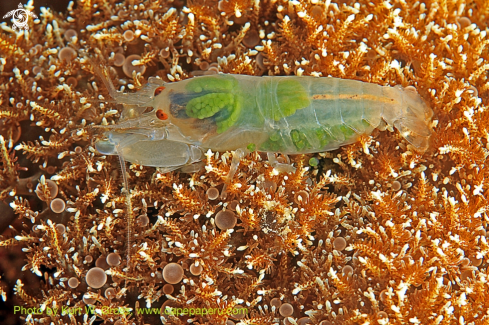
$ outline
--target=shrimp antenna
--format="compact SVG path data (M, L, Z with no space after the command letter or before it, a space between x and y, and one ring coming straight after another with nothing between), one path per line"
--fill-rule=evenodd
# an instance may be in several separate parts
M89 62L93 69L95 73L99 76L107 90L108 90L110 96L116 101L117 101L118 93L108 74L108 71L105 69L101 69L92 59L87 56L84 56L85 60Z
M131 246L132 232L133 214L131 196L129 189L126 170L125 161L119 149L119 146L116 146L117 156L118 154L120 166L122 171L123 185L123 189L125 196L125 200L127 212L127 255L126 257L128 270L130 266Z
M125 93L117 91L110 77L109 71L105 68L98 66L93 60L86 56L85 59L91 64L93 69L95 73L102 81L104 85L108 91L110 96L113 100L104 99L105 102L141 106L147 106L146 104L150 102L156 88L160 87L163 83L163 81L157 81L148 84L149 86L145 89L136 93L132 93L129 95Z
M127 257L126 255L127 263L127 267L129 272L131 257L131 247L132 233L133 213L131 196L128 183L125 161L118 145L115 148L118 156L121 169L122 173L123 187L123 191L125 196L125 200L127 213ZM91 64L94 71L100 78L114 101L108 101L110 102L114 102L120 103L121 99L124 94L118 93L111 80L107 70L106 69L102 69L92 60L87 56L84 58ZM112 126L91 126L94 127L110 128Z

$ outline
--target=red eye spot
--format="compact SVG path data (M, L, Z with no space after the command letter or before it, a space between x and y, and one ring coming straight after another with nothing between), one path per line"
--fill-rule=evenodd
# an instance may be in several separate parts
M156 115L158 119L162 120L166 120L168 119L168 115L162 110L160 109L156 111Z
M155 89L154 95L157 96L166 88L164 87L159 87Z

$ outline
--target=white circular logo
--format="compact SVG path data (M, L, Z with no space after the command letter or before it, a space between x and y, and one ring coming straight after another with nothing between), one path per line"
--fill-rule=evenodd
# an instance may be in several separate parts
M34 18L38 17L33 13L29 11L24 9L22 4L20 3L19 2L18 8L9 12L5 15L4 14L3 18L7 18L11 16L12 16L13 26L13 30L20 29L18 30L22 29L26 30L29 28L28 25L28 17L30 16Z

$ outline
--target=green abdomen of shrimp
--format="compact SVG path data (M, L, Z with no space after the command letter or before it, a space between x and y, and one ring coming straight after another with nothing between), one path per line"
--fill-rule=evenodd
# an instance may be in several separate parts
M234 77L225 76L214 77L198 78L191 80L186 87L186 90L193 93L202 93L202 96L195 97L189 101L186 107L186 112L188 116L200 119L214 117L216 122L218 134L225 132L232 126L236 125L241 115L241 110L245 103L248 112L254 112L256 120L262 123L267 119L277 121L285 117L293 115L297 110L308 106L310 102L306 91L299 82L290 79L281 81L276 85L276 89L272 89L273 83L260 83L263 92L269 96L275 93L277 99L271 101L258 99L258 104L256 100L250 100L249 96L245 97ZM257 111L257 106L269 105L261 112Z
M407 140L421 150L425 150L430 132L427 122L431 116L431 111L417 94L411 94L399 88L387 87L358 81L333 78L295 77L258 77L235 75L217 75L192 79L186 84L185 89L189 95L185 110L187 116L203 121L208 121L215 125L217 134L209 136L206 140L209 148L237 149L249 140L249 144L261 151L282 152L291 154L332 150L355 141L361 134L369 134L381 124L382 119L389 125L396 127Z

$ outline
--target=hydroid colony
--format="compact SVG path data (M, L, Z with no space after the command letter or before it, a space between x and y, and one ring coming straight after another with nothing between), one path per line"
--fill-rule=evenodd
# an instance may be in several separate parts
M28 31L15 32L5 23L0 36L1 104L1 150L0 196L18 216L18 227L2 236L2 247L21 247L27 256L22 275L36 273L41 290L30 290L20 278L14 287L16 298L24 307L95 306L94 314L23 315L26 323L83 324L101 320L107 323L128 324L168 323L233 324L484 324L488 322L487 275L487 184L489 69L487 26L489 5L486 1L309 1L190 1L185 4L171 1L82 1L71 4L64 15L43 8L38 20L30 22ZM411 149L397 132L377 131L353 144L328 153L292 156L295 173L277 173L257 151L244 157L223 200L220 195L233 153L207 153L204 169L194 173L160 173L153 168L131 164L127 169L132 211L128 211L117 157L97 155L92 146L96 133L86 126L116 123L120 109L109 101L109 94L86 57L109 69L110 77L118 89L130 92L142 87L152 75L169 82L216 72L256 75L309 75L361 80L382 85L413 86L435 112L430 147L424 155ZM164 314L165 306L196 308L248 308L247 316L219 314L174 316ZM161 316L102 313L103 308L135 307L162 308ZM129 221L133 226L130 254L128 259L125 236ZM36 4L30 2L25 8L33 10Z

